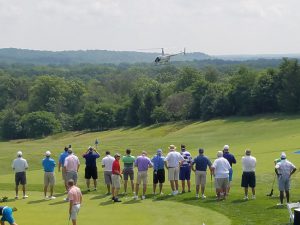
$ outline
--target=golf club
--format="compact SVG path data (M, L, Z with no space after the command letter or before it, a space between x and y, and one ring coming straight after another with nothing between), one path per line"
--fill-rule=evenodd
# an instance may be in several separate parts
M273 195L273 191L275 180L277 175L275 173L274 178L272 184L272 188L270 193L265 196L267 196L272 197Z

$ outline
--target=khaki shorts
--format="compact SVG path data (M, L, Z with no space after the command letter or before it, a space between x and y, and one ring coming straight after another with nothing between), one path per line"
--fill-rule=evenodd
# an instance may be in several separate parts
M195 184L198 185L205 186L206 182L206 171L200 171L196 170L195 173Z
M104 171L104 176L105 184L108 185L112 184L112 171Z
M50 186L54 186L55 182L55 179L54 172L45 172L44 175L44 185L47 186L50 184Z
M80 204L75 204L77 205L73 205L71 211L70 219L72 220L76 220L77 216L78 212L79 214Z
M218 189L226 189L228 187L229 183L229 179L228 177L226 178L215 178L215 188Z
M179 167L174 167L172 168L168 168L168 180L171 181L175 180L179 180Z
M78 177L78 173L75 171L67 171L66 174L66 181L67 183L70 179L74 180L75 185L77 182Z
M139 171L137 175L137 184L141 184L143 181L143 184L147 184L147 171Z
M120 189L121 184L120 183L120 176L115 174L112 174L112 187L117 188L115 189Z

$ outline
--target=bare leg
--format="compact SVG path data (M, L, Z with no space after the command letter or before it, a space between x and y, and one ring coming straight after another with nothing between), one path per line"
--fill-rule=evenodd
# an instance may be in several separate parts
M131 184L132 192L134 192L134 182L135 181L131 180Z
M76 220L72 220L72 224L74 225L78 224L76 222Z
M160 195L162 192L163 183L159 183Z
M97 180L95 179L93 180L94 184L94 189L97 189Z
M153 191L154 195L156 192L156 188L157 184L153 183Z
M115 195L115 187L112 187L112 196L114 199Z
M187 180L188 193L189 192L191 191L191 187L190 180Z
M200 185L196 185L196 193L198 196L199 193Z
M54 196L53 195L54 186L52 185L50 185L50 196Z
M245 196L248 196L248 187L246 187L244 188Z
M175 191L174 182L174 180L170 180L170 183L172 191Z
M86 179L86 184L89 191L90 188L90 179Z
M111 192L110 188L110 184L107 184L107 193L110 193Z
M143 195L144 197L146 192L147 186L147 184L143 184Z
M175 182L175 188L177 192L178 190L178 180L173 181Z
M255 188L252 188L252 195L255 196Z
M15 188L16 196L18 196L18 186L17 184Z
M201 194L204 195L205 187L205 185L201 185ZM198 191L199 193L199 190Z
M127 184L128 180L124 180L124 192L127 193Z
M26 185L24 185L22 186L23 192L23 196L27 195L26 194Z
M44 195L46 198L47 194L47 190L48 186L44 186Z
M182 192L185 192L185 180L180 181L182 182ZM178 188L175 189L178 190Z
M136 191L136 196L138 196L139 189L139 185L140 184L136 183L136 188L135 193Z

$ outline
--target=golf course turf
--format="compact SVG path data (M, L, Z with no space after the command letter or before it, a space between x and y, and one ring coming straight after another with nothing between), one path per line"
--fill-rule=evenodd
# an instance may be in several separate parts
M81 156L88 146L93 144L97 137L100 141L98 148L102 157L106 149L113 153L117 152L124 154L127 147L131 148L134 156L139 155L142 150L147 150L149 158L153 156L157 148L162 148L166 155L169 144L175 144L178 148L183 142L194 157L197 155L197 150L200 146L205 149L205 154L213 160L216 156L217 150L221 150L225 143L230 145L230 152L234 154L238 162L233 167L234 173L231 191L228 199L220 202L216 201L214 189L211 190L210 178L208 175L206 190L207 200L195 199L194 175L192 172L192 192L174 196L169 196L170 190L169 182L165 183L163 191L165 195L161 197L151 195L152 191L152 169L149 170L147 200L132 201L130 194L127 199L123 196L121 197L122 203L113 203L104 194L106 190L103 184L102 169L98 161L99 180L98 192L84 193L83 200L83 205L78 218L78 224L97 224L105 222L106 225L113 224L179 224L232 224L236 225L265 224L276 225L289 223L287 208L275 206L280 200L276 197L271 198L266 196L271 191L274 174L274 159L279 157L281 152L285 151L288 159L299 168L300 162L300 155L292 153L300 148L300 116L265 115L256 117L222 119L205 122L186 122L170 123L163 125L156 125L149 127L139 127L92 133L74 132L64 133L36 140L26 140L4 141L0 142L0 197L9 196L9 202L3 204L17 207L19 211L14 214L18 225L52 224L59 225L68 223L67 203L63 202L63 187L60 174L56 171L57 184L55 188L57 199L49 201L43 200L43 172L41 168L41 161L46 150L50 150L56 162L65 145L72 144L73 149L82 163L79 176L79 185L84 192L86 183L83 178L84 166L84 161ZM240 186L242 169L241 168L241 159L246 148L251 148L253 156L257 157L257 166L256 173L257 177L256 200L243 201L243 190ZM28 161L30 168L27 174L29 199L13 201L14 193L14 175L11 169L11 163L15 156L17 150L22 150L24 156ZM292 178L291 200L294 202L300 199L300 176L297 172ZM274 195L278 195L276 182L274 188Z

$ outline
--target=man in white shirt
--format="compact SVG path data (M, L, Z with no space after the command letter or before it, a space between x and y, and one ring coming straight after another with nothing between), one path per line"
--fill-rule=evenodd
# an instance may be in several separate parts
M296 171L296 166L286 159L286 154L283 152L282 151L281 157L281 161L277 163L275 167L275 171L278 177L278 183L280 194L280 203L276 204L278 205L281 206L283 205L284 191L286 194L287 203L291 203L289 201L290 194L289 196L290 184L290 178L292 174Z
M72 179L73 180L75 185L77 184L78 177L78 173L80 165L80 162L78 158L73 152L72 148L69 148L68 151L69 156L65 158L64 166L63 170L64 168L66 172L66 180L68 181Z
M111 156L109 151L106 151L106 155L102 160L102 168L104 168L104 177L105 183L107 186L107 195L111 194L112 175L112 165L115 159L115 158Z
M178 188L179 172L179 168L182 163L184 160L183 156L178 152L176 150L176 146L172 145L170 145L169 148L170 151L167 155L165 159L165 166L168 170L168 179L169 179L172 191L171 195L177 195L178 193Z
M26 171L28 168L27 160L22 157L22 153L23 152L19 151L17 153L17 158L13 161L12 166L13 169L15 173L15 182L16 186L15 191L16 191L16 195L15 199L18 199L18 190L19 184L21 184L23 189L23 199L27 198L28 197L26 194Z
M223 157L223 153L222 151L218 151L217 156L218 157L214 162L212 166L212 174L214 175L215 179L215 186L217 194L217 198L218 200L225 199L226 197L226 191L229 184L229 171L231 168L230 164L229 164L228 160Z
M248 200L248 187L251 187L252 191L252 199L255 199L255 193L256 179L255 174L256 162L256 158L252 156L251 155L251 150L247 149L245 152L245 156L242 157L242 166L243 172L242 176L241 187L244 187L244 194L245 192L244 200Z

